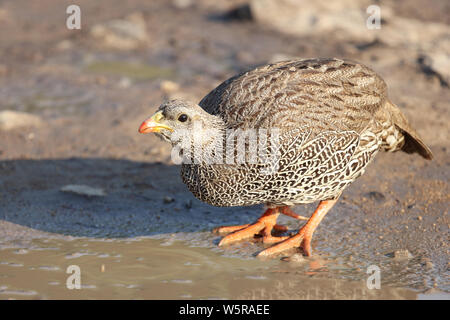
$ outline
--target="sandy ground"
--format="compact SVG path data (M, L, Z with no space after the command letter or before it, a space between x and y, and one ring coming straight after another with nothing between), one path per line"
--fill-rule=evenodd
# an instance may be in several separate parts
M139 125L167 97L184 97L198 101L223 80L245 69L285 57L345 57L365 63L381 74L388 84L391 99L399 105L434 153L435 159L429 162L419 157L400 153L379 155L363 176L345 191L340 201L319 227L313 242L314 253L335 266L346 266L339 272L328 271L326 278L353 281L364 279L367 265L379 265L383 271L383 283L389 286L422 292L449 292L449 223L448 215L450 170L448 136L450 90L444 76L423 67L420 49L349 39L345 41L329 33L298 36L284 34L251 20L233 19L223 14L245 1L113 1L103 2L77 1L82 10L82 30L68 30L65 26L65 10L69 2L44 0L39 2L3 1L0 8L0 109L25 112L39 117L39 123L0 131L0 242L4 248L27 248L34 238L116 238L151 237L183 240L187 245L199 243L207 250L218 250L217 262L224 256L232 256L236 259L250 258L264 247L258 242L243 243L223 249L214 249L220 238L208 231L219 225L247 223L258 217L263 207L233 208L214 208L195 199L181 182L179 168L170 162L170 147L155 137L136 133ZM115 48L91 33L95 25L106 25L113 19L144 22L145 40L128 41L114 40ZM447 1L435 1L425 10L417 10L387 1L397 15L425 23L434 22L449 25ZM61 192L61 187L70 184L83 184L104 189L107 196L89 198ZM407 249L411 257L401 261L392 257L393 251ZM46 289L41 286L37 289L43 298L66 297L61 293L45 294ZM308 215L314 210L314 205L295 207L298 213ZM277 266L285 273L296 274L277 259ZM252 298L244 293L232 291L227 297ZM0 292L8 286L9 271L4 271L4 288L0 285ZM299 223L285 219L291 230L299 229ZM387 297L414 298L416 295L401 295ZM0 252L0 260L6 261L7 252ZM270 273L269 278L275 280L278 273ZM310 287L323 284L312 281ZM273 262L258 262L268 266Z

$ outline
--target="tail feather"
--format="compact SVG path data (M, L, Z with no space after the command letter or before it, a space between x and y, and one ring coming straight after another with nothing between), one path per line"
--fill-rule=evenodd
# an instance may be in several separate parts
M389 101L387 101L386 106L389 111L391 118L395 125L404 136L405 142L401 148L401 150L407 153L417 153L426 159L430 160L433 159L433 155L430 149L426 145L420 137L418 133L411 127L406 118L399 108L395 105Z

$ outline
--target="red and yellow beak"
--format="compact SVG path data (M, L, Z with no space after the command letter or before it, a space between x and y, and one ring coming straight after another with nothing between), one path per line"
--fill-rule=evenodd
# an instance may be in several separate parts
M151 117L145 120L140 126L138 131L143 134L153 132L160 132L161 129L166 129L172 131L174 130L168 126L161 123L160 124L161 119L165 116L163 116L161 111L158 111Z

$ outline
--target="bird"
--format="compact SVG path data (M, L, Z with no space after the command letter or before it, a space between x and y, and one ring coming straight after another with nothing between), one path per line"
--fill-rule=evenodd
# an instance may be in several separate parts
M225 235L218 244L223 246L258 236L267 247L256 255L269 258L290 249L301 250L305 256L312 256L311 242L314 232L324 217L337 202L344 189L364 173L368 165L380 151L415 153L430 161L433 157L431 151L411 126L402 112L389 98L385 81L374 71L365 65L351 60L334 58L314 58L290 60L260 66L233 76L216 87L198 103L176 99L163 102L154 115L146 119L137 130L141 133L152 132L172 144L172 155L181 165L181 178L196 198L211 205L221 207L264 205L265 211L255 222L243 225L217 227L214 231ZM292 236L275 235L288 229L276 223L280 213L307 222ZM318 202L317 208L309 218L299 215L292 210L292 206Z

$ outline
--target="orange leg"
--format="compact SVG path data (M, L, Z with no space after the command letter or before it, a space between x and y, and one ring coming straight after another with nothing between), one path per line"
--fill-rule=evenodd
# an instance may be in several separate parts
M279 253L288 249L296 247L301 247L303 251L306 256L311 256L312 253L311 248L311 241L313 234L315 230L322 220L326 214L333 206L337 200L326 200L320 202L316 210L307 222L299 231L297 234L271 247L260 252L257 256L264 257Z
M301 216L297 214L288 206L283 206L285 207L281 207L281 213L283 213L283 214L299 220L308 220L308 218L303 216Z
M221 234L224 233L231 233L240 230L244 229L250 226L250 224L245 224L243 225L227 226L223 226L215 228L214 228L212 232ZM295 219L302 220L308 220L308 218L297 214L288 206L283 206L285 207L279 207L275 209L279 209L279 212ZM280 232L284 232L288 230L289 229L285 226L277 224L273 225L273 229ZM267 210L261 217L261 218L265 216L267 212Z
M246 224L244 225L224 226L218 227L213 229L213 232L221 234L222 233L231 233L245 228L249 226L251 224Z
M263 234L263 243L275 243L287 239L287 237L276 237L271 235L272 229L277 229L283 231L287 230L287 228L282 226L276 225L276 221L280 213L279 208L268 208L265 212L256 222L252 224L239 226L221 227L215 229L216 232L233 232L226 236L220 241L219 246L232 243L239 241L243 239L250 238L258 234Z

